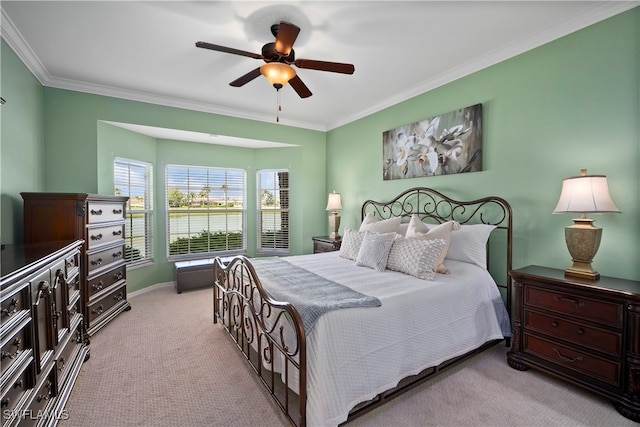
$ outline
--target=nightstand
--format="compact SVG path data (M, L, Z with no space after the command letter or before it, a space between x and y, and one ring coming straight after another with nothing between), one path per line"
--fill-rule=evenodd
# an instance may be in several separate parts
M513 369L524 370L532 368L570 382L599 394L610 400L622 415L636 422L640 422L640 282L603 276L597 281L565 277L563 270L533 266L511 271L515 293L515 313L513 317L513 333L512 348L507 357L508 363Z
M341 238L337 239L333 239L328 236L320 236L316 237L312 237L313 243L313 253L321 253L326 252L339 251L341 246Z

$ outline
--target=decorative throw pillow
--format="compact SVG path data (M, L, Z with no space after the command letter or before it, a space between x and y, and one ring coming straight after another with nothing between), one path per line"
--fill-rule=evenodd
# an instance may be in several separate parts
M446 255L447 259L457 260L474 264L485 269L487 268L487 243L491 233L496 227L495 225L477 224L471 225L462 225L460 230L452 234L451 242Z
M394 240L388 257L387 264L388 269L400 272L426 280L433 280L435 276L439 258L445 246L445 241L442 239L410 239L399 236Z
M442 224L440 224L430 229L422 222L418 216L414 214L411 219L409 225L406 235L407 238L430 239L442 239L445 241L445 245L439 258L436 270L438 273L445 274L450 274L449 270L443 264L445 258L448 252L452 237L453 232L460 229L460 224L456 221L448 221Z
M378 271L384 271L386 268L388 256L394 241L397 236L397 233L382 233L366 232L356 259L356 265L372 268Z
M347 259L354 260L356 259L362 243L365 233L366 232L361 232L347 228L345 229L339 253L340 256Z
M401 217L395 217L383 220L379 220L372 214L367 214L364 219L358 231L367 231L381 233L399 233L400 229Z

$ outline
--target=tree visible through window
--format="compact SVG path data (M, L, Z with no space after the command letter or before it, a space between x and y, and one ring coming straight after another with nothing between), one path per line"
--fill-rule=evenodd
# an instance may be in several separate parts
M168 240L168 256L175 258L192 258L204 253L211 253L215 254L246 251L244 230L245 220L245 187L246 175L244 170L168 165L166 171L167 228Z
M268 252L289 253L289 174L287 170L263 170L258 172L258 222L259 220L258 229L259 234L258 239L258 252L264 253Z
M153 249L152 216L153 211L152 188L152 165L149 163L121 158L115 158L114 163L114 194L118 196L125 196L129 197L126 207L126 217L125 236L126 244L125 259L130 266L146 262L153 261Z

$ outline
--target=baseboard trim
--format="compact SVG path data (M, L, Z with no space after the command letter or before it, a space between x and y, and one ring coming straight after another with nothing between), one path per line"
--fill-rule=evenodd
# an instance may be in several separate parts
M128 298L132 298L139 295L143 294L156 289L164 287L175 287L175 284L172 280L171 282L157 283L159 284L152 285L136 291L132 292L128 294Z

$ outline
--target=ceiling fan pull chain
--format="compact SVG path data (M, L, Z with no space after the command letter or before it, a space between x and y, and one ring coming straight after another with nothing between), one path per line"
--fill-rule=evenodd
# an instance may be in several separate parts
M276 118L276 122L279 123L279 112L281 111L280 94L279 89L276 89L277 95L277 103Z

